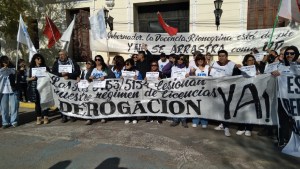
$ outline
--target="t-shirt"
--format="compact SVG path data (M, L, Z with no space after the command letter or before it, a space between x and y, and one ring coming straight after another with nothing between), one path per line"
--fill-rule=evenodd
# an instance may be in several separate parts
M97 70L97 68L94 68L91 74L91 76L92 76L96 79L98 79L102 77L107 76L107 73L101 70Z
M205 65L204 70L200 70L198 67L194 68L196 69L195 74L197 76L208 76L209 70L209 66L207 65Z
M4 82L4 84L2 93L4 94L8 94L13 93L10 83L9 77L7 76L3 78Z
M235 63L231 61L229 61L226 65L222 66L218 64L220 63L216 62L215 61L212 65L212 66L211 70L210 75L214 77L232 76L234 67L235 67Z
M159 71L162 71L163 67L168 63L169 63L169 62L168 58L165 62L162 62L160 59L158 62L159 67Z
M113 66L111 69L113 73L114 73L116 78L119 79L122 75L122 71L117 71L116 68L115 70ZM124 68L123 67L123 69L124 69Z

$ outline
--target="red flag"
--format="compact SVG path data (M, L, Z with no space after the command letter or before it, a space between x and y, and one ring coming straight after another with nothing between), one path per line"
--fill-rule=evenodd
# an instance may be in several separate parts
M58 29L51 19L46 16L46 24L45 28L43 32L44 35L47 36L48 40L48 48L51 48L61 37L61 35Z
M178 29L170 26L167 24L166 24L161 15L158 11L157 13L158 17L158 20L163 29L171 36L176 35L178 31Z

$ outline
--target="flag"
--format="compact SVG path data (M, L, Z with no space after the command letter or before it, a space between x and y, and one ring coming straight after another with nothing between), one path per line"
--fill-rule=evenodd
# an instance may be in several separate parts
M27 27L24 22L21 15L20 14L19 25L19 26L17 38L17 42L27 45L29 52L29 61L31 61L32 56L37 53L37 51L34 46L30 38L29 34L27 30Z
M51 48L61 37L61 35L58 29L51 19L50 18L46 16L46 24L45 28L43 32L44 35L47 36L48 40L48 48Z
M157 13L158 17L158 20L163 29L171 36L176 35L178 31L178 29L170 26L167 24L166 24L161 15L158 11Z
M278 12L278 16L280 16L287 19L292 20L296 22L300 23L300 0L282 0L282 1L279 13Z
M75 14L74 17L72 21L69 25L68 27L63 34L60 40L62 42L62 46L64 46L61 48L67 51L68 51L69 46L71 38L71 37L73 30L75 22L76 16Z
M96 15L90 17L89 20L90 20L91 32L93 36L93 38L94 40L99 39L107 38L106 26L104 16L104 11L105 10L101 9L96 13Z

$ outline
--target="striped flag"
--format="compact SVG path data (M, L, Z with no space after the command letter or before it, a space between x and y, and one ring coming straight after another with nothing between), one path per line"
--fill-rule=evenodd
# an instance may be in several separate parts
M278 12L278 16L300 23L300 0L282 0L282 1L279 13Z
M21 15L20 14L19 25L19 26L17 38L17 42L27 45L29 52L29 61L31 61L32 56L37 53L37 51L32 42L30 38L29 34L27 30L27 27L24 22Z

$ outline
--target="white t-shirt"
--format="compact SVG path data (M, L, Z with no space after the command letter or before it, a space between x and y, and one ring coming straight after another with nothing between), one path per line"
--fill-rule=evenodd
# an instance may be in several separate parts
M232 76L233 70L235 66L235 63L231 61L229 61L226 65L222 66L217 63L219 62L214 62L212 65L212 66L211 70L210 75L214 77Z
M200 70L199 67L194 68L196 69L195 74L197 76L208 76L209 70L209 65L205 65L204 70Z
M162 71L163 67L168 63L169 63L169 61L167 58L165 62L162 62L161 59L158 61L159 69L159 71Z
M94 68L91 74L91 76L92 76L96 79L98 79L102 77L107 76L107 73L101 70L97 70L97 68Z
M191 69L197 67L195 63L194 57L193 59L189 61L189 68Z
M7 76L3 78L4 82L3 90L2 93L5 94L9 94L13 93L10 83L9 77Z

